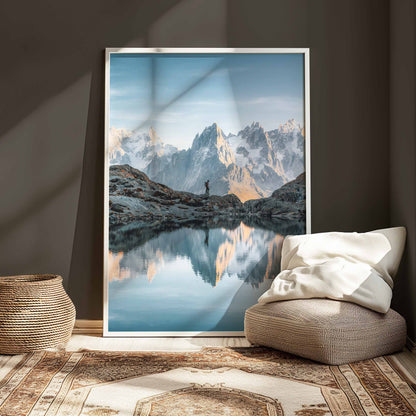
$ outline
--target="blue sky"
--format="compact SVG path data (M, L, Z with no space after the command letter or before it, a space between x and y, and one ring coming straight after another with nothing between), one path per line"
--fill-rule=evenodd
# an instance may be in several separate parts
M274 129L292 117L304 126L304 87L303 54L120 54L112 54L110 64L110 126L142 131L152 126L164 142L182 148L189 148L195 135L214 122L218 124L226 134L231 133L237 134L239 130L257 120L267 130Z

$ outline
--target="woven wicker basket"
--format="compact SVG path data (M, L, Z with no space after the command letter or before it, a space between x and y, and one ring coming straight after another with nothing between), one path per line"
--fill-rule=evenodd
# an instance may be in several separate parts
M14 276L0 277L0 354L17 354L54 347L69 341L75 321L75 307L63 288L61 275L22 275Z

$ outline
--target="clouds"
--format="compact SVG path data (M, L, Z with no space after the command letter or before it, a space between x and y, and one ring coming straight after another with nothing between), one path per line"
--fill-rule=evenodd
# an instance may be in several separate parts
M283 109L289 106L293 109L297 109L303 105L303 101L300 97L282 96L260 96L262 97L257 97L253 99L240 102L241 105L258 105L265 106L263 105L272 106L277 109Z
M154 126L162 140L181 148L187 148L197 133L201 132L207 125L217 122L224 131L235 133L254 121L259 121L266 130L274 129L291 118L296 118L299 123L303 125L304 112L303 91L303 54L167 54L159 55L133 54L134 57L116 54L111 56L110 77L110 126L129 129L146 128L150 125Z
M296 113L299 109L303 109L303 100L297 97L267 96L262 96L251 99L241 100L229 99L231 100L224 100L220 103L217 99L207 100L188 101L186 104L190 107L203 106L209 107L224 106L240 106L259 107L263 111L266 105L269 109L271 106L274 111L289 110Z

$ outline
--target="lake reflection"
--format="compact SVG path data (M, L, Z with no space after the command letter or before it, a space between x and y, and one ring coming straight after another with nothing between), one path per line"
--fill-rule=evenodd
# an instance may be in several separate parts
M279 271L282 236L276 232L245 225L242 221L235 229L217 228L182 228L168 232L163 232L143 243L126 243L125 247L110 247L109 258L109 331L243 331L244 310L257 302L258 297L268 289L273 279Z

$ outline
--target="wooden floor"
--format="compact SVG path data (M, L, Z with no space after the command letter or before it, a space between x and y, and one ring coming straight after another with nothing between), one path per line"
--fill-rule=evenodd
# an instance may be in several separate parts
M411 352L406 347L402 352L394 354L394 356L396 360L405 371L409 377L409 378L413 380L414 383L416 383L416 353L415 351Z
M76 351L81 349L85 349L109 351L197 351L206 346L212 346L247 347L251 344L243 337L228 337L220 338L214 337L204 338L200 337L186 338L105 338L95 334L89 335L82 335L78 334L73 336L66 346L66 351Z

